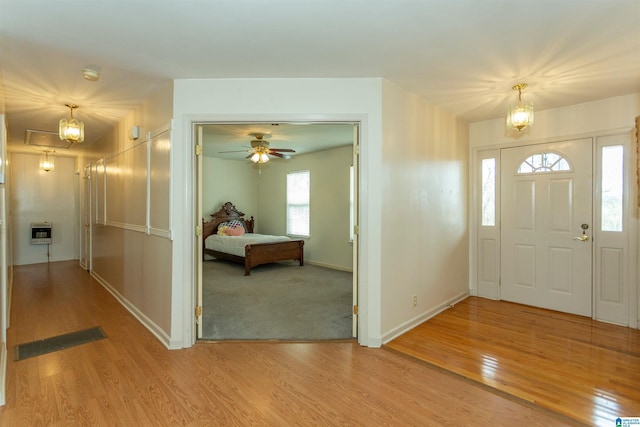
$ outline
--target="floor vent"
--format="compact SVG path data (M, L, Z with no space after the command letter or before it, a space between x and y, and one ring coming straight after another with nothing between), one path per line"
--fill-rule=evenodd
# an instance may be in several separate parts
M65 334L45 339L17 345L14 348L14 361L17 361L49 353L65 349L87 343L105 338L107 337L99 326L92 328Z

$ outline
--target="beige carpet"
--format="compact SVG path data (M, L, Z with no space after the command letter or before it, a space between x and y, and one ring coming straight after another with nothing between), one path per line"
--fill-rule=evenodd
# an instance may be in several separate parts
M203 339L214 340L324 340L352 338L352 273L329 269L312 265L299 266L297 262L283 262L259 266L252 270L251 276L244 276L244 266L226 261L214 259L203 262Z

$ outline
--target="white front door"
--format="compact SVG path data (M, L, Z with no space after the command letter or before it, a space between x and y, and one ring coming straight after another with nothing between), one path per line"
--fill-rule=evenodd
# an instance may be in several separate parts
M587 316L592 316L592 170L592 139L580 140L510 148L501 150L501 280L500 297L504 300Z

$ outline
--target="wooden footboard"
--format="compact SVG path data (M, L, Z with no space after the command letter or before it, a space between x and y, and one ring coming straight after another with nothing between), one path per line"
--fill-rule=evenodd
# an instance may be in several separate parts
M304 241L300 240L272 243L251 244L245 246L245 275L250 275L250 271L253 267L264 264L287 260L298 260L300 266L304 266Z
M304 266L304 241L300 240L272 243L251 244L245 246L245 257L241 257L204 248L204 253L208 254L217 258L244 264L246 276L250 275L251 269L259 265L288 260L298 260L300 266Z

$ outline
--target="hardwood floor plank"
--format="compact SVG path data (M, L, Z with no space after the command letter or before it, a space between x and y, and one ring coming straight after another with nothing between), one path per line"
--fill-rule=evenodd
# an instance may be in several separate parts
M590 425L606 425L620 416L637 416L640 412L640 350L640 331L599 322L583 317L515 304L472 297L435 317L390 343L389 347L465 377L513 395Z
M576 421L447 372L389 349L368 349L351 342L281 343L232 342L200 343L189 349L169 351L104 289L74 262L15 267L12 324L8 334L9 349L20 343L97 326L102 327L108 338L21 361L8 360L7 404L0 408L0 425L33 426L101 425L116 426L232 426L387 425L418 426L463 425L492 426L510 424L556 426L581 425ZM625 378L611 378L626 385Z

